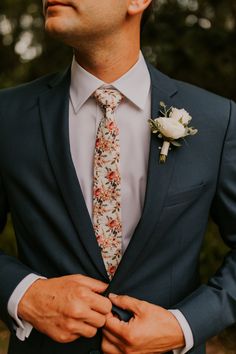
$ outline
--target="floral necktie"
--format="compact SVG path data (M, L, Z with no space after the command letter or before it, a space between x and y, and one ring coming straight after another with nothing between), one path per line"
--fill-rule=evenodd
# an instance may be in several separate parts
M97 131L95 147L94 164L93 202L93 221L96 238L101 251L104 262L109 278L112 279L121 259L122 242L121 205L121 187L120 164L120 152L119 129L116 123L114 111L122 100L122 96L120 92L114 89L101 89L96 90L94 94L95 99L102 109L104 114Z

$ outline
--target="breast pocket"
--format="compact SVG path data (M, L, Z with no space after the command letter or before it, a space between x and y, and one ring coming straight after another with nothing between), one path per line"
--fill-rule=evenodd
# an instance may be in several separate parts
M199 198L203 192L205 187L205 182L204 184L203 182L199 184L191 187L191 188L186 189L179 192L169 194L166 199L165 206L165 207L170 206L171 206L183 203L189 203Z

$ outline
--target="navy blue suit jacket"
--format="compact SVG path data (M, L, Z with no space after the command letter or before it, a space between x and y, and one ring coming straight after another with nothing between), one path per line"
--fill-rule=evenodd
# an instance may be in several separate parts
M172 149L164 166L158 163L160 140L155 136L151 137L146 197L142 215L116 274L110 284L109 290L116 293L127 294L167 308L177 308L184 314L192 329L195 344L192 353L204 353L204 341L235 322L236 316L236 111L234 103L188 84L172 80L149 65L152 83L152 117L159 116L159 104L162 100L169 106L186 109L193 118L192 124L199 130L197 135L187 138L187 143L180 148ZM4 228L7 212L11 211L19 252L19 260L0 253L0 316L12 330L12 320L7 313L7 303L12 292L19 282L32 271L49 278L78 273L108 282L106 273L90 219L72 161L69 144L68 119L70 70L63 74L51 75L19 87L1 91L0 96L0 228ZM13 333L10 343L9 354L60 354L89 353L100 348L100 333L92 339L81 338L71 344L59 344L34 330L28 340L20 342ZM231 249L222 266L206 285L200 285L198 269L199 253L210 213L219 226L222 237Z

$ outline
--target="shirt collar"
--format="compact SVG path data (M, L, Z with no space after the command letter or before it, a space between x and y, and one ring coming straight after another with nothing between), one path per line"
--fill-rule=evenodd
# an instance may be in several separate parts
M77 112L81 107L93 93L97 89L102 86L111 86L120 91L123 95L140 109L142 110L144 109L149 92L151 83L150 75L145 61L143 56L141 52L140 53L139 58L135 65L126 73L117 80L109 84L106 83L96 77L87 71L78 64L74 57L72 62L71 73L70 98L75 112Z

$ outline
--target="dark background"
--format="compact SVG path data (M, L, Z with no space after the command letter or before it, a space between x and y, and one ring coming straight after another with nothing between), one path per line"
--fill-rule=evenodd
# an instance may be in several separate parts
M235 62L236 54L236 0L156 0L154 10L142 36L142 46L144 54L156 67L172 77L189 82L224 96L236 100L236 66ZM43 22L41 0L0 0L0 88L16 85L36 78L47 73L58 71L71 63L72 50L49 38L43 31ZM227 250L220 239L216 226L210 221L202 253L200 259L202 279L206 281L209 276L215 272ZM218 353L215 348L212 354L223 353L236 353L236 327L232 327L217 337ZM0 236L0 245L7 253L16 255L17 251L10 219L9 218L8 226ZM1 342L1 324L0 326L0 354L5 353L5 340ZM2 336L6 336L6 332L2 332ZM212 349L209 345L208 352Z
M236 68L235 61L236 48L235 44L236 36L236 0L156 0L154 13L146 27L143 37L143 50L147 58L162 71L175 78L190 82L225 96L236 99L235 81L236 77ZM40 0L0 0L0 87L10 86L33 79L48 72L55 71L70 63L71 57L71 50L60 43L48 38L42 30L43 20Z

